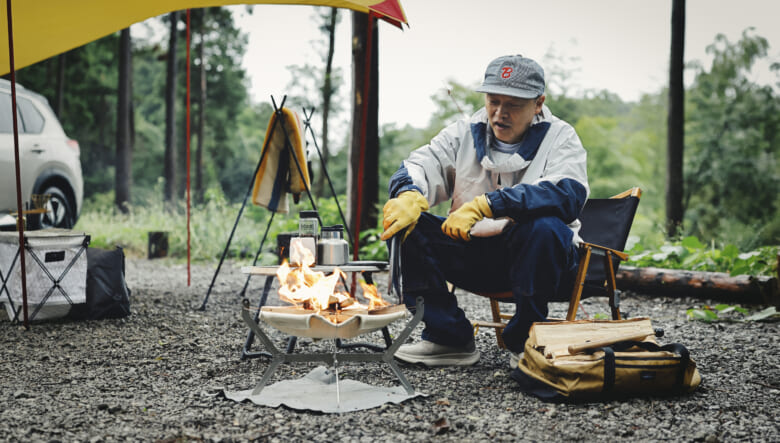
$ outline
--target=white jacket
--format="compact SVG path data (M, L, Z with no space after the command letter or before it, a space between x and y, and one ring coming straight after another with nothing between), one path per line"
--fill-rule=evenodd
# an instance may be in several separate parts
M441 131L429 144L413 151L390 180L390 197L395 197L401 192L413 189L419 190L427 199L430 207L452 199L451 211L482 194L487 194L495 218L507 217L516 220L526 217L554 215L564 220L574 232L574 243L579 243L578 231L580 224L577 218L589 193L586 166L587 155L577 134L569 124L552 115L548 107L544 105L525 135L519 152L500 163L493 162L490 146L493 136L488 123L486 110L482 108L471 117L457 121Z

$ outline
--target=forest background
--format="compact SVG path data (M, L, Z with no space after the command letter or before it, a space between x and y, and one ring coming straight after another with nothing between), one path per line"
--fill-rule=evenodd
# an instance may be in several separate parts
M626 102L608 90L569 93L568 82L572 68L566 59L551 53L542 62L549 73L547 103L554 113L574 126L588 152L588 171L592 197L608 197L637 185L644 191L628 245L637 261L679 259L695 248L712 264L729 254L731 266L741 257L760 257L770 271L780 238L780 95L780 62L768 59L768 41L747 28L737 42L718 35L708 49L712 65L686 65L695 78L685 92L684 221L677 236L667 239L664 215L668 90L643 95L637 102ZM132 43L132 191L128 213L114 207L118 69L121 34L117 33L18 71L17 82L46 96L57 110L66 133L80 143L85 183L85 206L77 227L90 233L96 246L123 245L129 254L145 254L147 231L169 231L171 256L183 258L186 250L185 189L185 43L183 23L178 23L178 38L133 38ZM205 96L192 87L193 129L202 126L202 138L194 129L190 144L203 155L190 161L199 175L193 185L192 258L212 260L220 256L252 180L272 109L270 102L252 102L242 61L248 38L237 28L229 8L193 10L192 85L204 84ZM473 92L474 85L451 81L448 89L432 96L438 108L425 127L387 123L380 128L378 212L385 200L384 186L408 152L424 144L447 124L482 107L482 95ZM290 85L286 105L301 113L302 108L323 110L323 86L328 78L332 110L351 106L338 95L351 88L350 79L337 69L327 73L328 39L339 19L335 9L315 8L311 21L323 31L322 40L311 43L321 49L322 58L304 66L290 66L300 81ZM324 180L316 151L312 148L313 196L326 224L341 223L338 209L344 209L349 141L348 134L315 142L327 148L327 171L332 181ZM311 208L304 198L290 214L272 218L267 210L248 205L230 250L231 255L253 257L264 237L296 229L297 211ZM176 45L177 78L175 82L177 171L171 202L166 203L164 174L166 131L167 60L171 41ZM361 259L384 258L384 245L377 240L378 227L363 234ZM750 69L759 61L768 62L778 81L773 85L759 85L751 80ZM148 26L166 30L170 15L147 20ZM63 56L63 94L58 97L55 80ZM313 127L314 139L327 132L319 123ZM275 261L273 254L262 254L260 262ZM341 203L337 208L330 186ZM443 215L448 208L435 210Z

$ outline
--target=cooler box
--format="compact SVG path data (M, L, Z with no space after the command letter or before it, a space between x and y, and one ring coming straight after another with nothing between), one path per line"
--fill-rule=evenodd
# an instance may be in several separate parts
M61 229L47 229L25 232L25 259L28 313L28 320L39 320L62 317L68 314L72 304L86 303L87 249L90 238L83 232ZM0 232L0 301L4 304L10 319L14 321L23 321L23 315L19 237L18 232Z

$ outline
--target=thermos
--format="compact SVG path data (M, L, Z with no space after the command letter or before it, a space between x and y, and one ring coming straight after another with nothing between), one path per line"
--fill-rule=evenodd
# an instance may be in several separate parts
M317 247L318 253L317 263L320 265L343 265L348 262L349 252L349 247L348 243L343 237L343 225L323 226L321 230L320 237Z

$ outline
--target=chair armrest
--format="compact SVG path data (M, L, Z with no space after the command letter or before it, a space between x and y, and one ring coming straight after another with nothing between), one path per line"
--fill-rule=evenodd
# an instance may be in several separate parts
M637 187L634 187L629 189L611 197L609 198L615 199L631 197L641 198L641 194L642 194L641 188Z
M589 247L595 249L605 252L609 252L616 256L622 261L628 260L629 255L621 251L595 244L586 242L579 243L581 248L585 247Z

